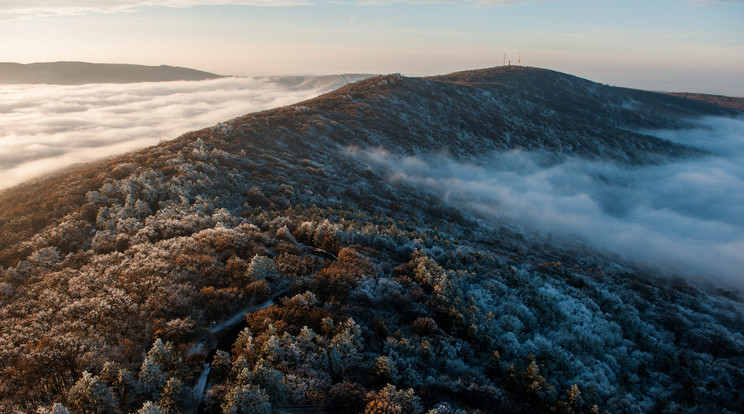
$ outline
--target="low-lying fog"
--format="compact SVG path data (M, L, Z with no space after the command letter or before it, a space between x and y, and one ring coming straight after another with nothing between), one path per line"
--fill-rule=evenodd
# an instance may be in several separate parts
M703 120L699 129L678 131L645 131L662 138L711 151L711 156L679 161L659 166L634 167L607 162L593 162L577 159L569 159L553 165L547 164L544 154L520 151L495 154L488 158L465 163L440 154L420 157L399 157L383 151L353 151L373 167L384 168L391 179L425 187L441 195L447 202L488 218L513 220L527 230L559 238L568 238L618 254L627 260L660 268L668 273L711 280L736 288L744 288L744 120L714 118Z
M83 162L156 144L162 139L172 139L188 131L199 129L248 113L290 104L311 98L340 85L329 81L329 77L321 77L322 82L299 82L297 78L288 79L276 78L224 78L214 80L124 84L93 84L74 86L42 85L3 85L0 89L0 190L29 179L74 163Z

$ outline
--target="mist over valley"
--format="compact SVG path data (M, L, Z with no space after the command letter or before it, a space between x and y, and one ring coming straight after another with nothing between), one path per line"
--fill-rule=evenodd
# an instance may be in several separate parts
M203 128L247 113L269 109L305 100L370 75L340 75L334 76L258 77L222 77L217 79L189 81L115 83L87 83L79 85L39 85L33 84L3 85L0 89L0 190L72 164L90 161L100 158L158 144L162 140L172 139L188 131Z
M451 205L493 222L496 229L505 220L542 239L547 238L559 245L597 249L619 256L624 262L644 265L671 276L682 276L741 289L744 284L741 271L744 267L744 171L744 120L729 118L707 118L691 129L643 131L644 133L709 152L697 157L687 157L657 165L628 165L612 161L591 161L575 157L557 158L549 152L514 150L483 155L470 160L457 160L444 153L433 153L410 156L394 155L384 150L350 150L351 154L386 174L391 181L401 181L430 191Z

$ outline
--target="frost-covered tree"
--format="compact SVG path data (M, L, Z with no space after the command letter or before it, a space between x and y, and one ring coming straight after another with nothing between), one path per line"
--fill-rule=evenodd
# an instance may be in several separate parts
M137 414L165 414L161 408L154 404L150 401L146 401L143 405L137 412Z
M70 412L63 404L59 403L54 403L50 410L49 409L48 414L70 414Z
M373 400L369 402L363 414L419 414L423 412L419 397L415 395L413 389L399 390L393 385L389 384L378 392Z
M245 355L247 359L252 361L254 355L256 351L254 344L254 339L250 330L247 326L239 333L237 338L233 345L231 350L233 355L237 357Z
M328 356L329 370L332 375L339 374L344 371L354 369L361 361L361 356L360 351L362 350L363 342L360 328L353 319L349 318L332 338L329 344L325 348Z
M139 380L138 384L139 392L151 398L156 399L160 396L160 393L168 380L168 376L161 365L148 358L142 363L139 375Z
M213 359L211 363L211 367L210 374L215 382L221 382L225 380L230 372L232 363L230 354L226 352L221 350L217 350Z
M237 386L231 389L226 396L224 401L221 407L224 414L271 414L272 408L269 397L263 389L251 384L246 384Z
M378 357L375 361L372 375L374 380L382 384L389 383L396 383L399 379L399 375L398 370L394 361L385 355Z
M119 413L119 403L114 393L109 386L99 380L97 377L86 371L83 375L70 389L68 393L68 402L73 411L88 414Z
M466 414L466 411L461 409L456 409L452 407L446 403L440 403L435 407L427 412L426 414Z
M121 404L125 405L130 403L136 391L137 383L131 371L114 362L107 361L104 365L99 375L99 379L104 382L112 388Z
M253 369L249 378L250 382L258 386L264 390L274 404L282 403L286 397L286 385L284 382L284 375L279 371L273 368L269 362L263 359L259 359Z
M189 404L189 395L187 387L185 387L181 380L177 378L170 378L164 386L157 404L160 407L164 414L179 414L185 412Z
M147 352L147 359L161 366L166 373L171 376L182 376L186 371L186 367L181 357L175 349L173 343L169 341L164 343L159 337L153 344L152 348Z
M278 271L275 262L269 257L259 255L255 255L251 261L246 273L246 278L250 281L258 281L278 277Z

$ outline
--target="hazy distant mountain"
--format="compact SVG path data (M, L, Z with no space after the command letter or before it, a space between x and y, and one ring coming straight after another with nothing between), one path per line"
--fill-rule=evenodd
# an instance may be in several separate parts
M668 95L606 86L565 74L536 68L502 67L427 78L392 75L369 78L305 102L239 117L143 150L82 166L0 192L0 362L0 409L30 411L59 402L73 411L134 412L150 402L171 410L200 406L207 412L271 412L272 408L327 413L735 412L744 405L744 305L740 293L676 277L654 263L637 262L647 244L626 253L595 241L631 237L638 225L621 225L646 212L667 227L696 220L696 211L711 208L739 223L739 205L729 211L703 190L696 208L676 213L677 194L664 176L671 171L705 184L724 174L701 175L697 164L667 171L670 165L711 157L709 149L642 133L658 127L676 132L699 126L704 116L740 116L740 111ZM736 241L738 226L719 220L690 256L701 256L717 230ZM560 213L560 205L577 206L576 214L545 230L541 220ZM534 195L534 182L545 181L562 192L560 199ZM499 214L510 207L538 212L531 221ZM597 206L581 184L606 182ZM656 193L669 194L672 204L659 203ZM641 198L627 188L650 188ZM610 231L596 216L610 216ZM707 260L713 270L722 256L713 256Z
M47 63L20 64L16 63L0 63L0 84L61 84L68 85L92 83L119 83L156 82L186 80L202 80L219 78L222 76L206 72L187 68L163 65L159 66L150 66L126 64L104 64L80 62L51 62Z
M341 75L322 75L318 76L312 75L286 76L259 76L258 79L264 79L282 86L292 89L308 89L333 90L345 85L351 83L375 76L371 74L345 74Z
M740 111L744 111L744 97L734 97L715 95L696 93L675 92L666 94L681 97L688 99L706 102L725 107L735 109Z

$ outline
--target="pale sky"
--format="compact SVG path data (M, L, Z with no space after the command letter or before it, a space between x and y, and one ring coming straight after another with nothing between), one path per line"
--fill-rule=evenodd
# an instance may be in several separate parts
M0 61L27 63L68 60L110 63L162 64L184 66L223 74L240 75L368 73L401 73L412 76L440 74L503 64L504 52L514 65L521 51L521 64L558 70L607 84L655 90L689 91L744 96L744 0L595 0L591 1L459 0L373 0L345 1L299 0L0 0Z

